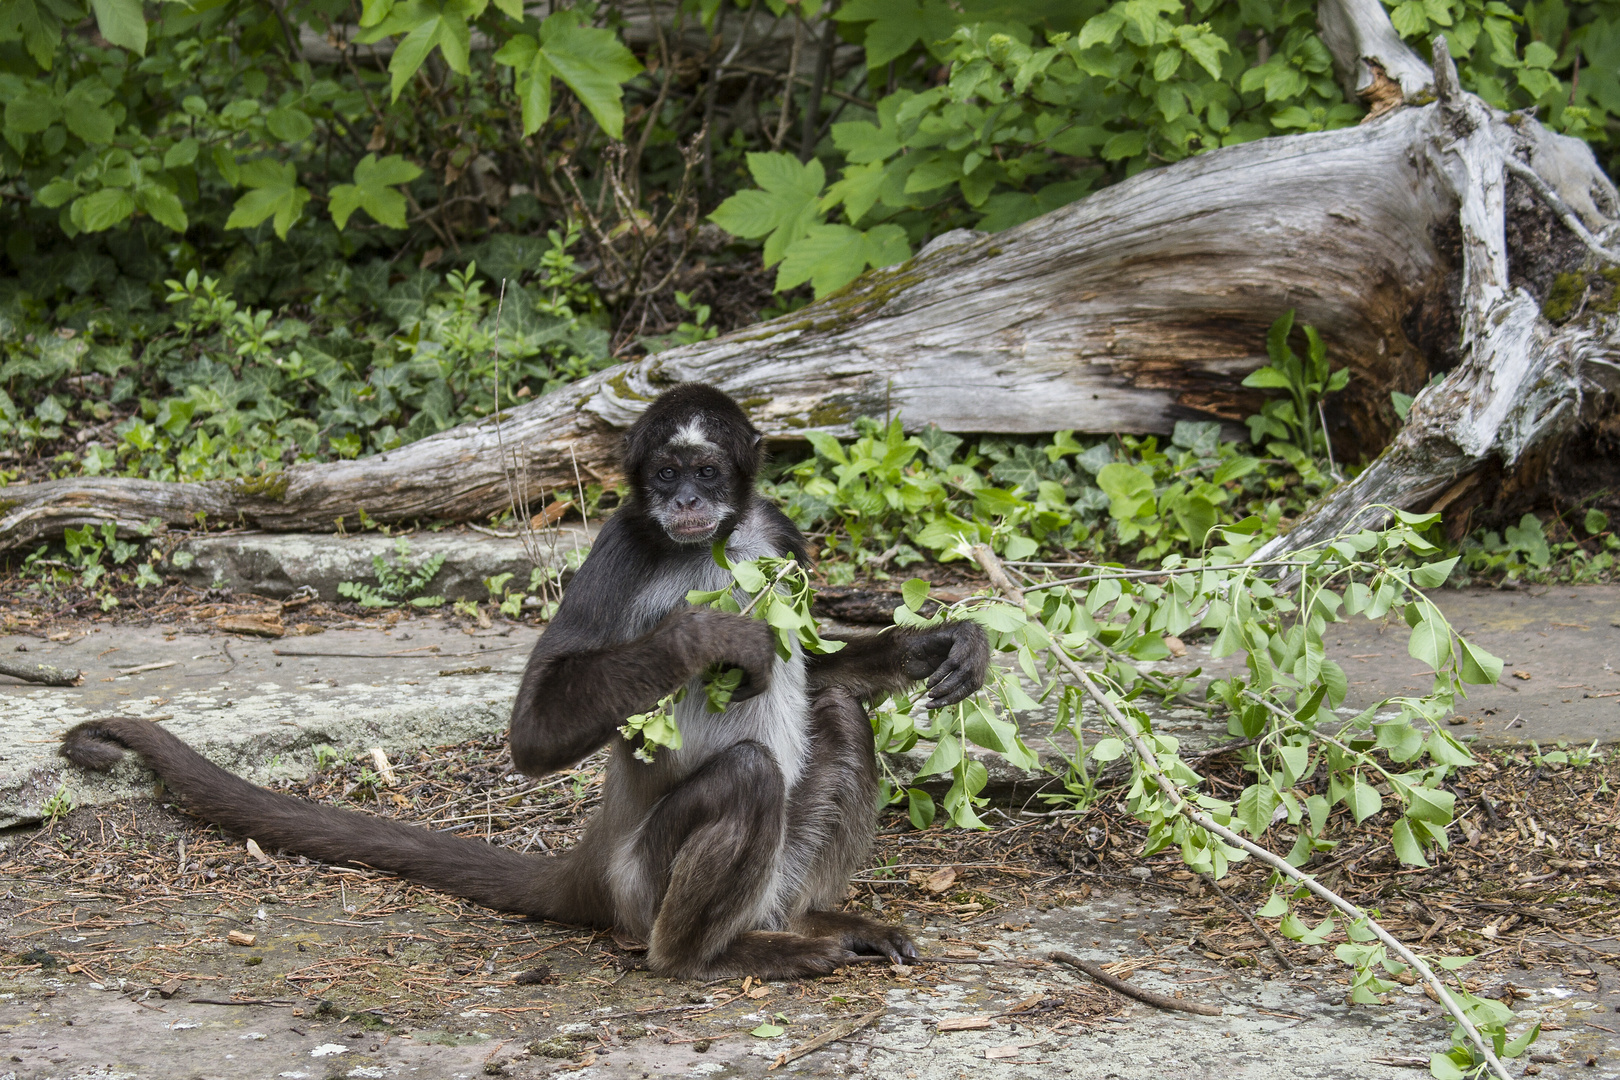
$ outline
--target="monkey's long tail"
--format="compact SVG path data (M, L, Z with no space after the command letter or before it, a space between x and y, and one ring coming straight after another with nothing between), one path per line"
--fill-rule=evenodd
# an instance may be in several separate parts
M322 806L260 788L216 766L157 723L138 718L114 717L79 723L65 734L59 753L75 765L105 771L122 758L125 749L136 751L194 813L268 849L280 848L331 862L357 862L496 909L576 923L597 923L607 916L604 906L576 893L586 884L567 872L568 856L525 856L496 846L362 814Z

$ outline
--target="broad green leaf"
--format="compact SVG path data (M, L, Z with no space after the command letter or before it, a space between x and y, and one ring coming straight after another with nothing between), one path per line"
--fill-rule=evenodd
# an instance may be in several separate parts
M1460 675L1463 682L1478 685L1494 685L1499 681L1503 666L1503 661L1479 647L1471 644L1467 640L1458 638L1461 655Z
M297 220L310 197L308 190L297 184L296 169L292 162L278 163L264 158L240 165L240 182L251 189L238 199L226 223L226 228L252 228L273 217L274 230L284 240L288 231Z
M1608 529L1610 520L1608 515L1602 511L1594 508L1587 511L1584 518L1583 525L1586 532L1590 535L1599 535Z
M1410 824L1404 817L1397 821L1391 831L1391 840L1395 854L1401 862L1411 866L1427 867L1429 864L1423 854L1421 846L1415 838Z
M613 31L579 25L577 13L571 10L553 12L541 26L539 55L579 99L611 139L623 139L624 114L622 104L623 84L642 71L642 66Z
M155 183L142 184L136 193L136 199L140 209L147 213L156 221L174 231L183 233L188 228L188 218L179 199L172 191Z
M1410 818L1440 826L1448 825L1453 819L1455 804L1455 796L1448 791L1418 787L1412 787L1410 791L1410 799L1406 814Z
M1466 1074L1460 1066L1447 1053L1434 1053L1430 1055L1429 1064L1431 1075L1435 1080L1465 1080Z
M774 1038L783 1034L785 1030L782 1026L769 1023L763 1023L750 1031L750 1035L760 1038Z
M902 585L902 598L907 608L919 612L928 599L930 588L930 583L927 579L919 578L911 578Z
M908 800L908 815L914 827L919 830L927 829L935 819L936 809L934 801L928 792L919 788L908 788L907 792Z
M111 43L127 49L139 55L144 55L148 37L146 24L140 0L91 0L101 36Z
M1433 615L1427 615L1412 628L1409 640L1409 654L1435 671L1440 668L1450 646L1449 635Z
M1351 790L1347 801L1353 817L1358 824L1382 810L1383 801L1376 789L1357 778Z
M1290 910L1288 902L1283 896L1272 893L1265 904L1255 913L1257 917L1272 918L1279 918Z
M1096 761L1106 763L1117 759L1125 753L1126 747L1122 740L1114 737L1105 737L1097 742L1092 748L1091 757Z
M789 245L798 240L821 221L820 197L825 183L825 173L820 161L814 158L802 166L793 155L774 153L749 153L747 159L750 171L760 189L740 191L724 201L709 218L732 235L750 239L765 237L764 264L767 268L782 260Z
M1454 557L1442 561L1427 563L1414 569L1412 573L1412 582L1420 588L1438 588L1444 584L1460 557Z
M334 186L330 192L330 211L337 228L342 229L355 209L363 209L377 222L393 228L405 228L406 199L393 186L408 183L421 175L421 169L398 155L391 155L380 160L368 153L355 167L353 184Z
M271 110L266 117L266 127L272 135L283 142L292 143L302 142L314 132L314 123L303 110L290 107L281 107Z
M118 188L106 188L76 200L73 205L72 214L74 222L85 232L93 232L105 230L123 221L133 213L136 205L134 197L126 190Z

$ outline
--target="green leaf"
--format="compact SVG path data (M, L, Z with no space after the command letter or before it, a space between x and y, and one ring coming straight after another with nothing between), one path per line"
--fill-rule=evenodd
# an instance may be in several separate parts
M908 815L914 827L919 830L927 829L936 818L936 807L931 795L925 790L918 788L907 788Z
M1395 854L1401 862L1411 866L1427 867L1429 864L1423 854L1421 846L1415 838L1410 824L1404 817L1397 821L1391 831L1391 840Z
M782 260L788 247L821 221L820 196L825 183L825 173L820 161L814 158L802 165L793 155L776 153L748 153L747 158L750 171L760 190L742 190L722 202L709 219L733 235L750 239L765 237L764 264L767 268Z
M1438 1080L1465 1080L1466 1075L1462 1068L1453 1060L1449 1054L1441 1053L1432 1053L1429 1060L1431 1076Z
M106 188L75 200L72 210L73 221L85 232L102 231L125 220L134 212L136 206L134 197L127 190L116 188Z
M91 0L101 36L111 43L129 50L139 55L144 55L148 37L146 24L140 0Z
M1460 557L1454 557L1443 561L1427 563L1414 569L1412 573L1412 582L1421 588L1438 588L1444 584Z
M397 229L406 228L406 199L394 186L408 183L420 176L422 170L399 155L390 155L380 160L368 153L355 167L353 184L334 186L330 192L330 211L337 228L342 229L355 209L363 209L378 223Z
M1348 804L1352 814L1358 824L1382 810L1383 801L1376 789L1362 781L1358 777L1349 793Z
M1455 797L1452 793L1439 789L1412 787L1409 793L1410 799L1406 814L1409 818L1439 826L1445 826L1453 820L1455 805Z
M144 184L137 190L136 199L139 207L156 221L174 231L184 233L188 226L188 218L179 199L172 191L155 183Z
M1610 520L1608 515L1602 511L1594 508L1587 511L1584 518L1583 525L1586 532L1590 535L1599 535L1608 529Z
M1098 741L1092 748L1091 756L1096 762L1104 763L1113 761L1121 757L1125 753L1126 747L1122 740L1112 737L1107 737Z
M271 110L266 117L266 127L275 138L287 143L298 143L308 138L314 132L314 123L303 110L290 107L281 107Z
M71 132L88 143L103 144L111 142L117 129L114 117L102 106L113 98L112 91L98 80L85 79L75 84L62 101L62 120Z
M1479 647L1471 644L1467 640L1458 638L1461 654L1461 678L1463 682L1476 685L1494 685L1499 681L1503 666L1503 661Z
M914 612L920 612L928 597L930 589L930 583L927 579L919 578L913 578L905 582L902 587L902 596L905 606Z
M943 0L852 0L840 7L832 17L844 23L866 23L864 42L866 58L869 68L879 68L902 55L919 42L928 50L951 36L959 18Z
M1265 904L1255 913L1257 917L1272 918L1278 918L1286 914L1290 909L1287 899L1273 892Z
M226 223L226 228L252 228L271 217L278 237L285 239L288 231L297 220L310 197L308 190L298 185L295 166L291 162L280 164L263 158L241 165L240 181L251 190L238 199Z
M768 1039L777 1037L783 1034L785 1030L783 1027L769 1023L763 1023L750 1031L751 1036Z
M624 114L622 104L623 84L642 71L642 66L613 31L580 25L578 12L563 9L550 15L541 26L539 55L579 99L610 139L623 139Z
M1208 533L1218 521L1218 515L1216 509L1210 501L1200 496L1187 495L1176 500L1171 509L1179 524L1194 547L1201 547Z
M1411 656L1435 670L1439 670L1444 659L1450 650L1449 635L1435 616L1427 615L1412 627L1408 648Z

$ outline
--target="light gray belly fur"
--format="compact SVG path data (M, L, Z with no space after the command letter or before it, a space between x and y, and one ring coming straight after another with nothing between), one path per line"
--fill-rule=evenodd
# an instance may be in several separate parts
M810 743L809 706L804 659L795 641L788 659L775 658L769 690L755 697L729 706L721 713L708 712L701 676L688 683L686 697L674 707L682 742L681 748L658 747L650 764L632 759L622 746L615 750L630 768L642 772L648 783L634 785L641 791L666 792L703 765L713 755L742 740L754 740L768 749L781 771L785 790L790 793L803 773ZM647 631L685 602L691 590L715 590L727 584L731 576L708 557L677 562L638 593L632 615L638 635ZM623 929L645 935L651 923L650 891L635 854L640 828L621 839L607 873ZM779 927L792 907L798 880L780 869L759 905L752 925L762 928ZM771 548L761 515L751 510L728 540L727 553L734 561L779 554Z

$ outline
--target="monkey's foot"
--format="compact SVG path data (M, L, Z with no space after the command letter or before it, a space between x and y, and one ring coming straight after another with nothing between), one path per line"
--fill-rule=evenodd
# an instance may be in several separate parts
M677 978L691 978L705 981L751 975L763 980L827 976L855 957L838 939L827 937L811 937L794 933L751 931L741 934L717 956L707 961L685 961L661 957L652 959L651 966L658 973Z
M898 964L915 962L919 955L914 942L902 929L862 915L829 911L811 911L802 916L797 928L806 935L837 940L845 949L858 954L881 955Z

